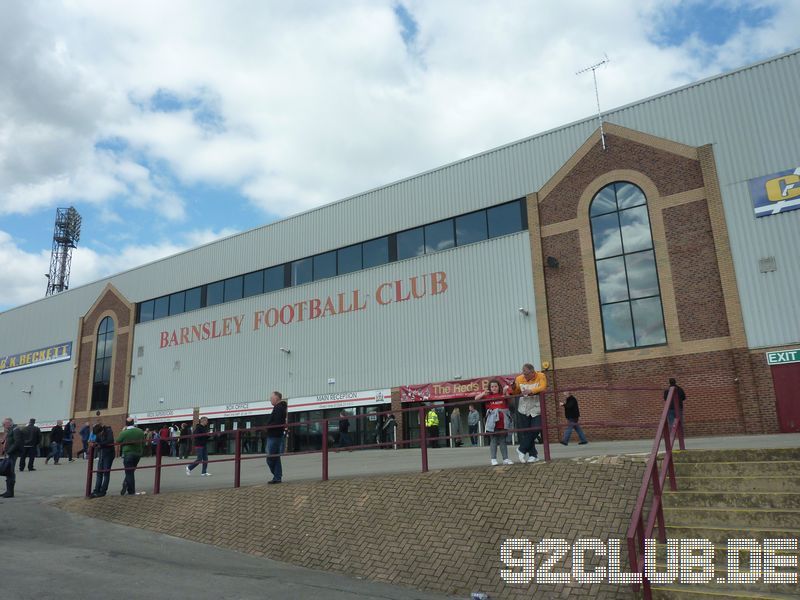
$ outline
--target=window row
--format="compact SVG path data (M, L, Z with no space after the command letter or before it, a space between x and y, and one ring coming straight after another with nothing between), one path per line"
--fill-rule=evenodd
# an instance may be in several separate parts
M139 304L138 322L145 322L198 309L349 273L356 271L505 235L527 229L527 214L524 200L516 200L486 209L473 212L302 259L156 298Z

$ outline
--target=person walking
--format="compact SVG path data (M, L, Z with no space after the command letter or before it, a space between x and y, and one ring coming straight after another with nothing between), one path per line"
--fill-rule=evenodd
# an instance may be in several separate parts
M179 457L182 461L188 459L192 431L188 423L182 423L180 431L179 450Z
M342 448L352 445L352 441L349 434L350 422L348 416L343 409L340 414L340 419L338 424L339 430L339 447Z
M131 416L126 419L126 426L117 437L117 441L120 445L125 475L121 491L121 495L142 495L144 492L137 493L135 483L135 472L143 452L144 432L134 424L134 420Z
M474 405L470 405L468 415L468 426L470 435L471 445L475 447L478 443L478 438L477 434L479 429L480 414Z
M115 458L116 450L113 431L111 427L97 423L93 428L97 450L98 461L97 468L97 474L94 491L90 494L90 498L102 497L106 495L109 486L110 478L110 472Z
M679 413L681 419L681 428L683 424L683 405L686 398L685 392L676 382L676 378L669 378L669 386L663 391L664 401L666 401L668 397L670 389L674 388L675 390L674 394L678 397ZM675 412L674 403L673 401L668 411L668 419L670 428L672 428L676 416Z
M434 405L430 405L425 418L425 425L427 432L429 442L428 443L429 447L434 448L439 448L439 441L436 439L439 435L439 418Z
M450 416L451 426L451 436L453 436L453 442L455 447L460 447L463 445L463 441L461 437L457 437L461 435L461 416L459 407L455 407L452 411Z
M25 471L25 462L27 457L28 471L35 471L34 462L41 439L41 433L39 428L35 424L36 420L31 418L28 425L23 429L23 449L20 457L19 468L20 472Z
M51 458L53 459L55 465L59 465L59 461L62 455L62 445L64 436L63 421L58 419L56 426L51 429L50 436L50 451L46 459L45 464L48 464Z
M82 454L86 460L90 434L92 433L92 428L88 420L81 428L79 431L79 435L81 439L82 445L82 449L76 454L76 458L80 458Z
M506 388L506 393L513 396L519 396L517 407L516 425L518 429L527 429L541 426L541 413L540 394L546 390L547 384L546 375L542 372L537 372L531 363L525 363L522 368L522 374L516 377L512 385ZM517 449L518 458L521 463L527 462L534 463L539 461L538 454L535 444L536 437L540 434L541 430L517 432L521 443Z
M488 388L475 396L475 401L487 400L486 407L486 419L485 430L490 436L490 461L492 466L498 465L497 456L497 448L499 444L504 464L509 465L514 463L508 458L507 441L507 430L511 423L511 416L508 408L507 397L502 393L500 381L493 379L488 383Z
M186 466L186 475L190 476L193 470L200 464L202 464L201 473L201 477L208 477L212 475L207 471L208 465L208 450L207 446L209 437L209 425L208 418L204 416L200 418L199 422L194 429L194 446L196 454L196 458L194 462Z
M564 392L565 400L559 404L564 407L565 415L568 424L563 437L560 443L565 446L567 446L573 430L575 430L579 438L579 445L584 445L588 443L586 439L583 431L578 422L580 415L577 398L569 392Z
M75 430L75 425L72 419L69 419L63 429L64 431L62 447L63 445L62 455L66 456L69 462L73 462L73 442Z
M389 413L386 418L383 424L382 428L383 434L383 438L385 443L392 443L392 444L396 442L396 432L397 422L393 413Z
M14 498L15 485L16 481L16 463L22 451L24 444L23 433L14 423L10 417L6 417L3 421L3 426L2 439L0 439L0 456L6 456L9 460L5 463L7 470L5 474L6 480L6 490L0 497L5 498Z
M282 465L280 455L284 450L285 431L288 411L288 406L281 393L277 391L273 391L270 400L273 407L267 426L266 442L267 465L274 478L266 483L271 484L277 484L282 482Z

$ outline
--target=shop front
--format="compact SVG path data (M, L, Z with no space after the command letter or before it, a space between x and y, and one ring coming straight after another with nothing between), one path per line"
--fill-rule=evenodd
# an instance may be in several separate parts
M207 447L209 454L235 454L236 430L247 430L240 434L241 440L241 450L243 454L256 454L265 452L265 429L249 431L253 428L263 427L267 425L272 408L270 401L256 401L204 407L199 410L199 416L208 418L211 432L217 434L212 437Z

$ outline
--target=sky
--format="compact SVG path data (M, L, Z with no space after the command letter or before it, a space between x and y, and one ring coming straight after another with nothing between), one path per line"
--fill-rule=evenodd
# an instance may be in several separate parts
M120 1L116 0L6 0L0 10L0 311L41 298L45 294L56 208L74 206L82 216L82 233L72 259L70 288L276 220L595 114L596 106L591 74L575 73L607 56L610 62L598 70L600 101L604 111L800 47L800 0L731 1L703 0L398 0L227 0Z

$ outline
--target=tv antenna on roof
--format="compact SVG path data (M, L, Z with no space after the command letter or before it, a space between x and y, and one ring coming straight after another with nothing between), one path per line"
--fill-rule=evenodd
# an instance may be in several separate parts
M603 122L600 108L598 87L597 83L596 70L602 66L610 62L608 56L604 53L604 59L594 64L576 72L576 76L582 74L591 70L593 75L595 93L596 97L598 116L600 123L601 141L603 150L606 150L605 138L604 137Z

